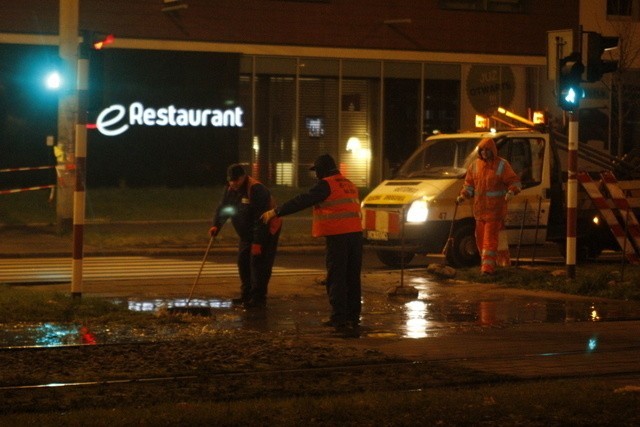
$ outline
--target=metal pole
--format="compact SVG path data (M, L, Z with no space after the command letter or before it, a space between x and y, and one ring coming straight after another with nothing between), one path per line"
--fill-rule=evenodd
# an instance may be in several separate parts
M627 250L628 235L628 231L629 215L631 210L631 206L632 205L628 204L626 212L625 220L624 225L624 235L625 237L621 259L621 270L620 281L623 282L624 280L625 262L625 258L624 254L626 254Z
M75 90L63 90L58 101L57 149L59 154L56 155L57 167L56 218L57 230L59 234L66 234L70 232L72 227L72 211L73 183L75 178L74 143L74 127L78 105L77 94ZM58 52L65 65L65 81L70 82L76 81L75 71L78 57L79 0L59 0L59 45Z
M579 110L569 113L568 144L568 170L567 193L567 216L566 239L566 270L568 278L573 279L576 277L576 244L578 185L577 181L578 145L578 133L579 129L578 114Z
M538 205L536 221L536 225L534 239L534 243L531 261L532 266L533 265L535 264L535 260L537 247L537 241L538 235L541 210L542 197L538 196Z
M519 264L520 252L523 235L524 227L526 219L527 210L528 206L528 199L525 199L523 214L519 236L519 239L517 248L516 263L515 262L516 268Z
M404 258L405 252L404 253L405 245L405 213L404 206L401 210L401 220L402 224L401 235L401 252L400 256L401 256L400 262L401 266L401 270L400 287L404 287L404 278L405 256Z
M83 33L83 40L79 48L79 56L77 66L78 114L75 129L75 137L76 141L75 148L76 176L73 203L73 250L71 295L75 298L81 297L82 291L83 269L83 242L85 215L85 193L87 141L87 121L89 78L89 52L87 35Z

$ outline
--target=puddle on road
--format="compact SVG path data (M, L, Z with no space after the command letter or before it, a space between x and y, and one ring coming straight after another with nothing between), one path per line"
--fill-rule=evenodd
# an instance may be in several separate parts
M640 304L608 301L594 303L526 297L503 297L475 300L471 294L468 300L460 300L459 296L433 293L422 284L416 286L419 290L418 298L413 300L390 298L385 295L364 295L363 300L362 335L373 337L425 338L463 332L475 328L505 327L525 323L591 322L640 319ZM166 340L178 337L197 336L207 332L241 330L270 331L310 335L327 333L320 323L327 318L329 306L326 298L306 298L298 296L288 299L272 298L266 310L249 311L233 307L231 300L211 298L188 300L189 307L208 307L212 315L193 323L164 325L160 328L146 329L123 326L106 329L96 326L90 329L83 325L46 323L29 325L22 324L0 327L0 347L84 345ZM187 299L140 299L118 300L128 304L129 310L159 313L173 307L187 307Z

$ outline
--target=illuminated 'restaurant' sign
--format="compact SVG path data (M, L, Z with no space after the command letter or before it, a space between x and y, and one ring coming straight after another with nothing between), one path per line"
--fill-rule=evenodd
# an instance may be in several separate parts
M100 112L96 120L96 127L104 136L116 136L124 133L132 126L167 126L190 127L243 127L243 111L241 107L237 107L229 109L209 109L177 108L173 105L159 108L145 108L141 102L134 102L127 107L119 104L111 105Z

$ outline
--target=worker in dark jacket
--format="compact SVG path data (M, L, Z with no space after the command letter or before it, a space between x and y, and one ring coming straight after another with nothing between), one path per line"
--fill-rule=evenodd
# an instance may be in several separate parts
M248 308L260 308L266 305L268 286L276 253L281 226L281 220L275 220L266 225L261 221L261 214L275 207L275 202L268 188L253 178L247 175L243 167L239 164L232 164L227 171L227 185L220 203L216 210L209 233L213 238L218 234L226 221L230 218L239 238L239 251L237 261L238 269L241 282L241 296L232 302L237 305L241 304Z
M315 171L318 182L306 193L301 194L286 202L279 207L266 212L261 216L265 223L313 206L312 236L317 237L324 236L326 240L326 266L327 270L326 285L332 311L330 320L324 323L337 329L335 330L348 332L359 325L361 309L362 226L360 205L357 187L340 173L333 158L326 153L316 159L311 170Z

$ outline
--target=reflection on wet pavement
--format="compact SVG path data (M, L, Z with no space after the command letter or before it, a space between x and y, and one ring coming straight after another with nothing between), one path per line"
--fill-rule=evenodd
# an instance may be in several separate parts
M556 299L498 293L479 292L472 284L442 284L424 277L411 277L408 282L418 290L418 297L414 299L389 297L386 293L364 289L360 336L374 337L423 338L462 333L483 328L505 328L522 323L552 323L591 322L640 319L640 305L636 302L613 301L609 300L593 302L584 299L560 297ZM189 326L179 323L164 325L162 330L127 327L123 325L121 330L107 329L101 330L99 326L89 328L85 325L63 325L46 323L34 325L16 325L0 330L0 347L23 346L50 346L115 343L129 341L147 341L169 339L185 335L185 328L192 327L192 333L241 330L269 331L299 335L329 335L328 328L322 326L322 321L328 319L329 307L326 295L319 293L315 295L296 295L270 299L266 309L246 310L232 305L231 300L218 298L132 299L123 300L130 310L169 315L170 308L201 307L210 308L211 315Z

